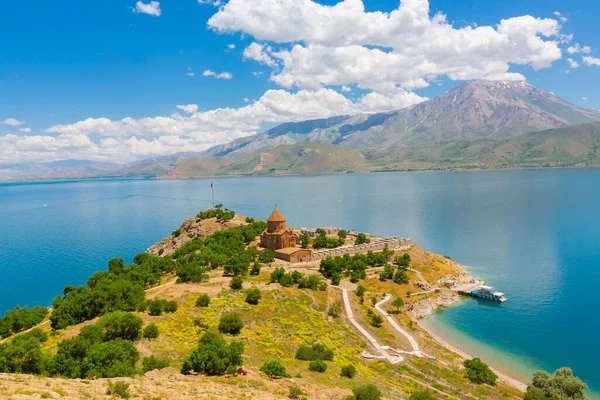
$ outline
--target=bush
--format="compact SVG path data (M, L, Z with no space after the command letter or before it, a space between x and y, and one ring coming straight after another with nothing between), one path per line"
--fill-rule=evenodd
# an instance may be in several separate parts
M104 332L104 341L119 339L134 341L140 337L142 325L142 319L132 314L122 311L118 311L106 315L100 318L97 324Z
M154 356L149 357L144 357L142 360L142 369L144 373L154 370L158 370L166 368L170 365L171 360L167 358L158 358Z
M147 339L156 339L159 335L159 330L157 325L153 323L150 324L144 328L143 333L143 337Z
M475 358L470 360L465 360L463 364L466 368L467 378L473 382L479 384L485 383L491 385L495 385L497 377L495 373L489 368L487 364L483 363L479 358Z
M359 233L355 241L355 245L359 245L367 243L371 242L370 241L366 236L364 233Z
M246 297L245 301L249 304L256 305L258 304L260 299L261 299L261 293L259 289L255 287L248 289L246 293Z
M337 318L341 314L342 306L341 301L337 300L329 306L328 311L328 315L332 317Z
M201 294L196 301L196 306L201 307L208 307L210 303L210 297L206 294Z
M393 277L393 281L398 284L405 284L409 282L409 277L407 273L403 270L402 269L398 269L394 275Z
M356 295L360 297L361 297L365 294L366 290L366 288L360 285L359 284L356 291Z
M5 313L4 317L0 318L0 336L5 338L22 331L30 328L40 323L48 313L47 307L38 306L31 309L27 307L20 307L18 306L11 310Z
M342 276L340 275L342 274L334 273L331 277L331 284L335 286L337 286L340 284Z
M238 290L242 289L243 285L243 278L239 276L236 276L232 278L230 282L230 288L233 290Z
M153 316L161 316L164 310L164 304L162 300L156 299L157 300L152 300L148 302L149 315Z
M299 360L312 361L318 360L325 361L333 361L334 356L334 352L323 345L319 343L315 343L310 347L305 345L301 345L296 352L295 358Z
M250 275L259 275L261 270L260 263L256 262L255 262L252 267L250 273Z
M94 345L89 350L83 361L83 375L89 377L94 374L99 378L108 378L124 376L131 377L135 375L136 371L135 365L139 358L139 354L132 342L120 339Z
M163 309L164 308L164 313L173 313L177 311L178 307L178 303L175 301L165 301Z
M374 384L368 383L353 389L354 396L356 400L380 400L382 395L381 391Z
M373 314L370 318L370 324L375 327L380 327L383 323L383 319L377 314Z
M221 315L218 330L223 333L228 334L235 335L239 334L243 327L243 323L240 318L240 316L236 313L226 313Z
M289 389L289 395L288 397L293 399L297 399L305 393L297 386L294 386Z
M430 391L426 390L427 391L419 391L412 394L409 398L409 400L436 400L436 397L432 395Z
M581 400L586 399L585 392L587 385L574 375L570 368L563 367L557 370L551 375L542 371L536 371L533 375L531 384L528 387L524 400L548 400L552 399L577 400Z
M285 275L285 269L280 267L272 271L270 275L270 283L279 283L280 280L283 275Z
M272 378L290 377L283 365L282 365L278 361L274 360L266 362L261 366L260 370L268 376Z
M275 259L275 254L273 250L268 248L265 248L260 254L258 260L261 263L265 264L272 263Z
M345 377L351 379L355 376L357 372L355 367L351 364L349 364L347 365L342 367L340 375L341 377Z
M173 231L172 234L175 238L179 237L181 234L181 229L177 229Z
M314 360L316 361L311 361L309 364L309 369L310 371L319 372L325 372L327 369L327 363L323 361L319 360Z
M210 376L224 374L230 367L234 367L242 365L242 357L244 349L244 344L240 342L234 341L229 344L218 334L209 332L204 334L200 340L198 347L192 351L188 357L184 360L181 373L186 374L193 372L206 374Z
M130 395L129 394L129 383L122 381L118 381L114 383L109 381L108 384L107 395L115 396L115 397L124 399L128 399Z

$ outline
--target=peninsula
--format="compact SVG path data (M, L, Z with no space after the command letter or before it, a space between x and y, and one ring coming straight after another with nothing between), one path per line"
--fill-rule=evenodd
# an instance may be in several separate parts
M49 310L17 308L0 320L0 396L9 398L34 397L106 398L107 394L117 398L165 399L286 398L327 399L520 399L537 390L490 369L485 363L449 348L419 325L418 320L440 306L459 301L458 292L484 283L467 276L466 269L447 257L435 255L417 246L408 238L382 237L330 227L297 229L288 226L281 210L274 210L266 222L243 216L219 205L188 219L168 237L134 257L134 263L127 265L119 258L108 261L108 271L95 273L83 287L67 286ZM583 385L578 379L570 375L568 382Z

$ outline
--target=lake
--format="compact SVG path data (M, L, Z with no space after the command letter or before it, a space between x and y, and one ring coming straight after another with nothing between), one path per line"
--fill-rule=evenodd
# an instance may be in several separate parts
M336 226L382 235L408 236L425 249L448 256L469 267L471 274L482 278L505 293L509 300L501 305L471 298L437 313L422 323L466 351L482 357L489 363L519 376L529 376L536 367L551 371L562 366L569 366L596 391L600 391L600 374L596 365L600 357L599 335L600 280L600 169L457 172L412 172L283 177L215 178L215 200L242 214L266 220L275 204L286 217L290 226L301 227ZM106 268L107 259L121 256L127 260L169 234L187 217L211 206L210 179L194 180L123 180L11 184L0 184L0 310L4 311L17 305L49 305L66 284L83 284L92 273Z

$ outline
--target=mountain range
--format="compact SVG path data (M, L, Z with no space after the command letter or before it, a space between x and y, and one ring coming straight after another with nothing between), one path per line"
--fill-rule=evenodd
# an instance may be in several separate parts
M362 114L282 124L262 133L237 139L199 153L184 153L148 159L124 165L71 160L51 163L31 163L0 167L0 180L17 180L116 177L159 177L178 178L217 175L322 173L348 171L374 171L443 168L490 168L540 166L600 165L600 112L579 107L525 82L480 80L463 84L437 97L401 110L374 114Z

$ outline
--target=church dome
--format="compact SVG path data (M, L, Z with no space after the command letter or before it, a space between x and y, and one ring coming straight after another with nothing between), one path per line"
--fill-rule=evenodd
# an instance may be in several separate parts
M286 222L286 220L280 212L276 209L275 209L269 218L267 222Z

